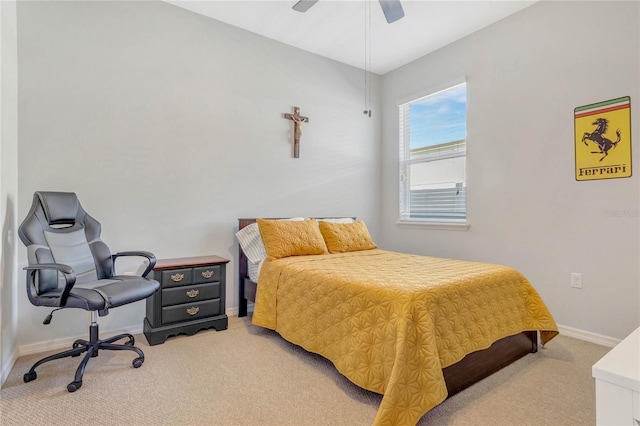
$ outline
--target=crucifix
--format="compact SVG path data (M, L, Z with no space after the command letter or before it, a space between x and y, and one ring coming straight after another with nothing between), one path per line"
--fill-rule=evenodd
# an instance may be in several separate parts
M295 106L293 108L293 114L287 113L284 114L284 118L294 121L294 158L299 158L299 146L300 138L302 134L301 124L305 122L309 123L309 118L300 115L300 108Z

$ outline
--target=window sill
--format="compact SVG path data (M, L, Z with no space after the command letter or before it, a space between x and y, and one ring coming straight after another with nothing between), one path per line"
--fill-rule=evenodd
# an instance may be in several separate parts
M432 221L400 220L396 222L396 226L403 227L412 228L433 229L446 230L463 231L467 231L470 226L468 222L442 222Z

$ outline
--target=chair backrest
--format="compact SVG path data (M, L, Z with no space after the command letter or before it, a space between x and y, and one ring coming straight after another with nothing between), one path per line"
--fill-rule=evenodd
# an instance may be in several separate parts
M28 261L30 265L46 263L56 263L68 265L75 271L77 284L108 278L114 276L114 268L110 250L100 239L101 225L83 209L75 193L67 192L42 192L35 192L31 208L18 230L19 237L27 247ZM56 271L41 271L38 277L36 290L38 294L58 288L60 280Z

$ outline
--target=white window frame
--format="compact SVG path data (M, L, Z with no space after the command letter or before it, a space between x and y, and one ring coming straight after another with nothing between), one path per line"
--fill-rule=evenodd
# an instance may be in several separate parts
M411 218L409 214L410 180L410 165L441 159L466 156L466 138L463 149L457 149L437 155L432 155L412 159L410 153L410 128L409 117L406 113L410 104L425 98L450 89L461 84L467 84L466 78L459 78L404 99L398 101L399 123L399 217L397 225L405 227L418 227L438 229L467 230L469 226L467 210L465 209L465 219L454 219ZM466 169L465 171L465 188L466 186Z

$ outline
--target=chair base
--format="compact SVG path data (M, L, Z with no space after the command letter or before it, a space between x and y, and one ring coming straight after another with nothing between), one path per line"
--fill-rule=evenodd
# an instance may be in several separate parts
M45 357L34 364L28 372L23 377L25 383L35 380L37 376L35 369L42 364L51 361L67 357L76 357L86 352L82 360L75 373L74 381L68 384L67 389L70 392L74 392L82 386L82 381L85 369L90 358L98 356L100 350L128 350L136 352L138 356L132 362L133 368L138 368L144 363L144 354L140 349L134 346L135 340L131 334L121 334L102 340L98 339L98 325L94 320L90 326L90 340L79 339L74 342L72 349ZM126 338L129 340L123 344L114 344L114 342Z

